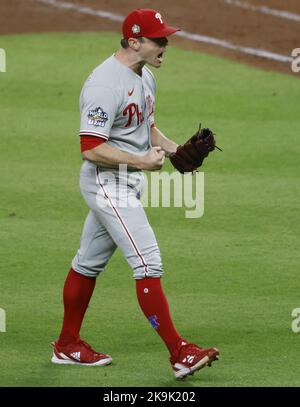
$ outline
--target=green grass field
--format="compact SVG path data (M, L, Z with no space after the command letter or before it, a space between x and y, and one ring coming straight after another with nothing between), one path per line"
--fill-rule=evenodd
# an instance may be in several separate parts
M168 360L168 355L158 336L141 313L137 303L132 272L119 251L115 254L106 271L99 279L82 331L82 337L96 348L113 356L115 362L109 367L56 366L50 363L51 352L50 343L59 333L62 317L62 287L71 260L77 249L87 209L79 191L78 178L81 162L78 133L79 123L78 99L81 87L89 72L118 47L118 35L102 33L0 36L0 45L7 53L7 72L0 75L1 158L0 255L1 278L0 305L6 312L7 332L0 333L1 386L179 386L186 387L217 386L300 386L299 334L291 332L292 309L300 307L299 284L299 115L300 81L292 77L261 71L214 57L169 47L163 67L155 72L158 83L156 124L170 137L181 143L194 132L199 122L214 129L223 152L215 152L205 161L205 215L199 219L185 219L183 208L147 208L149 219L156 233L163 257L165 273L163 282L177 328L186 339L207 346L218 346L221 353L220 361L183 382L175 381ZM168 162L164 169L172 170Z

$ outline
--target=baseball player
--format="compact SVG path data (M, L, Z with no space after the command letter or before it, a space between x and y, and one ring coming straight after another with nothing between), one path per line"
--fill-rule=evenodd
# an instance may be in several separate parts
M64 318L61 333L57 341L52 344L54 349L52 359L52 363L94 366L109 365L112 361L111 356L96 351L87 343L81 339L79 334L83 319L95 286L97 276L104 271L105 267L118 246L133 270L138 301L144 314L164 342L170 354L170 361L176 378L183 378L208 365L218 358L219 351L215 348L205 349L187 341L176 331L170 315L168 304L161 285L161 279L163 272L160 251L154 234L140 201L144 183L143 170L152 171L158 170L163 166L165 158L175 154L179 146L168 138L156 127L154 119L154 105L156 89L156 83L152 73L145 64L158 68L162 65L165 51L168 44L168 36L179 30L168 25L160 13L151 9L137 9L130 13L123 22L123 36L120 49L106 60L93 71L83 86L80 97L80 108L81 114L80 135L82 156L84 161L80 172L80 190L90 210L84 225L79 249L74 258L64 286Z

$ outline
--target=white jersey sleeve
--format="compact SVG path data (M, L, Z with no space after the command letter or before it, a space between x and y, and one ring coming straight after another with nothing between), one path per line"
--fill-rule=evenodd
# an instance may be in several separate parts
M110 88L102 86L88 86L84 87L80 97L80 110L81 114L80 129L80 136L84 135L95 136L108 140L110 135L110 131L118 111L119 99L113 90Z
M93 70L83 86L80 97L80 108L81 114L80 135L94 136L99 137L106 141L111 146L132 154L145 154L149 149L151 145L151 127L154 123L154 107L156 84L153 74L147 67L143 67L141 76L123 64L113 55Z

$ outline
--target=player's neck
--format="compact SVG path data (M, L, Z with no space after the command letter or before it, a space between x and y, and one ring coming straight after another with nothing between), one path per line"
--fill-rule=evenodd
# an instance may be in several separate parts
M132 70L137 74L142 77L142 69L145 64L145 63L139 60L135 54L131 54L122 49L118 50L114 55L117 60Z

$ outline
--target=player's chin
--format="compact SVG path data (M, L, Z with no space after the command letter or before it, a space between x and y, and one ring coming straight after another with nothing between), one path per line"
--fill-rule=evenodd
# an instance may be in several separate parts
M159 68L160 68L163 62L162 58L160 58L156 57L150 61L148 61L148 64L152 66L152 67Z

